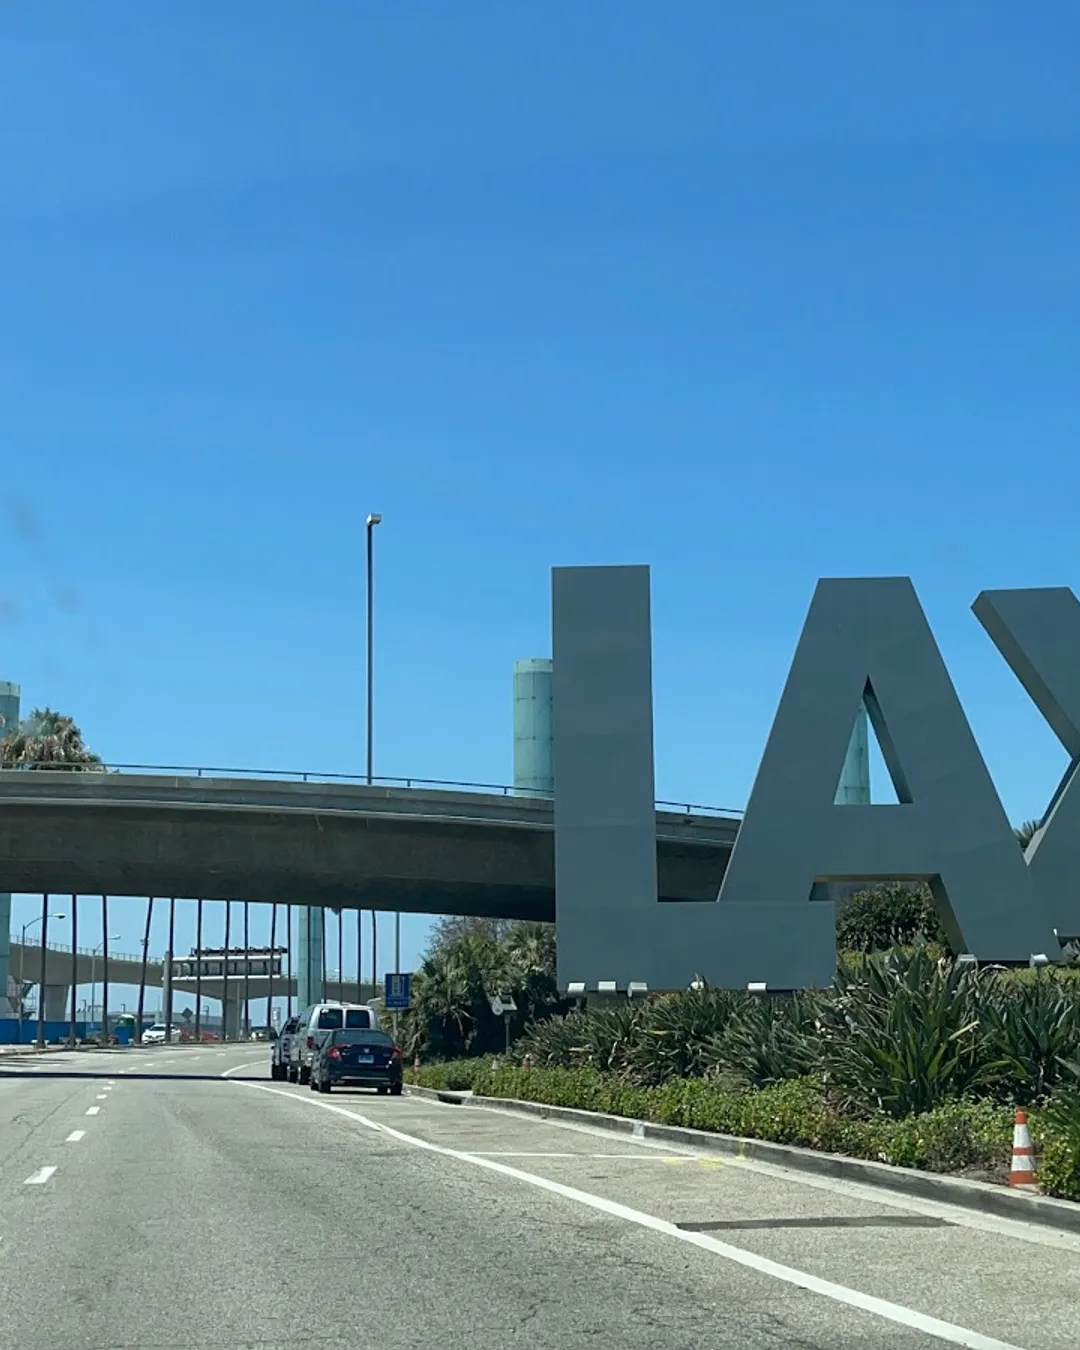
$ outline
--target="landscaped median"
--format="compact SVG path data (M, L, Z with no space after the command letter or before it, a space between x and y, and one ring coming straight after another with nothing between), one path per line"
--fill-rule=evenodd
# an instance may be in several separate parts
M534 1019L515 1043L509 1061L485 1056L422 1067L410 1075L413 1083L438 1089L470 1088L479 1096L515 1099L690 1129L991 1183L1008 1183L1016 1109L1026 1110L1039 1160L1039 1179L1046 1195L1080 1202L1080 998L1074 973L1013 972L964 966L924 949L842 959L832 987L783 997L703 988Z
M496 1067L487 1058L428 1065L406 1071L406 1082L442 1091L469 1090L478 1096L546 1104L812 1149L817 1151L971 1179L1008 1183L1014 1116L1008 1107L989 1101L946 1101L928 1112L897 1119L885 1115L851 1116L831 1105L820 1083L809 1077L755 1089L731 1090L704 1079L683 1078L652 1087L637 1086L618 1076L591 1069ZM1057 1128L1037 1109L1028 1114L1039 1158L1040 1181L1046 1195L1080 1201L1080 1150L1075 1139Z

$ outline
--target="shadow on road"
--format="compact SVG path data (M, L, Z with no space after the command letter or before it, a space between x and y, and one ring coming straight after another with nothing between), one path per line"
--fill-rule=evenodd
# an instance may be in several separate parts
M270 1081L268 1073L253 1070L243 1074L236 1073L223 1080L220 1070L211 1070L201 1073L191 1070L180 1072L142 1070L134 1072L129 1071L119 1075L116 1070L103 1070L38 1069L31 1071L23 1071L0 1068L0 1079L20 1079L34 1081L62 1079L114 1081L121 1075L125 1081L149 1080L154 1081L202 1081L259 1080Z

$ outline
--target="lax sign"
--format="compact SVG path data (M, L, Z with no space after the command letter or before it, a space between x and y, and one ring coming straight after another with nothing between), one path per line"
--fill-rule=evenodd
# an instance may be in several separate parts
M1080 790L1073 781L1080 756L1080 604L1069 588L983 591L973 605L974 614L1069 754L1070 764L1025 855L1018 846L910 578L824 579L817 584L716 904L657 904L653 805L651 646L648 568L555 568L553 583L554 725L556 776L556 895L560 982L646 981L650 988L685 988L696 973L715 986L795 989L828 983L835 969L835 906L810 898L815 883L915 879L929 883L952 948L981 960L1014 963L1061 959L1061 943L1080 934ZM836 805L837 786L859 704L865 705L900 801L890 805Z

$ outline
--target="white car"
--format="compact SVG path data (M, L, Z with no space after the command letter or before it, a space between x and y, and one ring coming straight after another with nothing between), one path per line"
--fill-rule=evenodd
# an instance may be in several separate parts
M160 1044L166 1043L167 1025L159 1023L151 1026L142 1034L141 1043L145 1045ZM180 1039L180 1029L173 1025L171 1040L178 1043Z

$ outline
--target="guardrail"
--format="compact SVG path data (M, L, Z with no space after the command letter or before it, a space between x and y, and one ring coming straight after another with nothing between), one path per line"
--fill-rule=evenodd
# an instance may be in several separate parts
M110 949L108 955L110 963L117 961L138 964L142 963L142 956L128 953L119 953ZM95 958L103 962L103 952L101 946L94 949L79 946L77 950L78 955ZM40 941L23 943L14 931L10 938L11 945L21 945L27 950L40 950ZM47 950L72 954L72 945L49 941L47 945ZM162 959L151 957L147 958L152 963L160 964Z
M25 764L2 772L38 771L80 773L95 772L156 774L200 778L245 778L296 782L335 783L414 790L433 789L551 800L553 794L533 789L517 789L509 785L407 777L366 776L337 773L195 766L102 763L91 766L46 761L34 764ZM741 809L710 806L662 799L655 803L658 809L683 813L735 817L744 815Z

